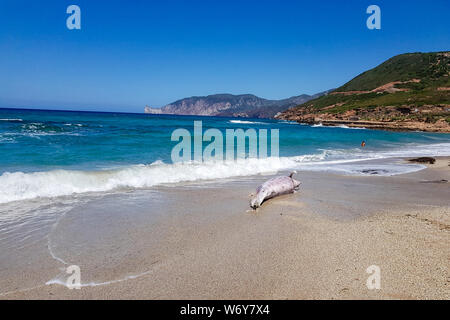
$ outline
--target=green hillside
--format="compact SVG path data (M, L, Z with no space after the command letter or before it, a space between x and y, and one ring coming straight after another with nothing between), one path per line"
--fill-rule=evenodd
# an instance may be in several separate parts
M403 87L419 90L428 87L436 87L450 85L448 74L449 74L450 52L442 52L436 53L410 53L398 55L386 61L375 68L365 72L348 82L344 85L335 91L343 91L372 90L387 83L397 81L406 81L414 79L421 79L421 83Z
M284 112L279 118L295 120L308 123L317 122L317 119L332 120L344 120L377 121L418 122L435 123L440 121L439 125L450 124L450 52L434 52L432 53L411 53L398 55L388 60L376 67L361 74L329 94L307 102Z

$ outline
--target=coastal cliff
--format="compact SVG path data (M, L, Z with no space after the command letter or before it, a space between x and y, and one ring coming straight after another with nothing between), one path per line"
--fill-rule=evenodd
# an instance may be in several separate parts
M289 109L277 115L277 119L293 120L303 123L329 125L345 125L351 127L364 127L377 129L398 130L417 130L435 132L450 132L450 52L419 53L401 54L390 59L375 68L365 72L330 93Z
M327 92L323 92L313 95L309 95L305 94L280 100L270 100L262 98L249 94L240 95L224 94L219 94L186 98L176 101L161 108L152 108L147 106L144 113L157 114L196 115L213 116L220 116L252 118L272 118L277 114L289 108L319 97Z

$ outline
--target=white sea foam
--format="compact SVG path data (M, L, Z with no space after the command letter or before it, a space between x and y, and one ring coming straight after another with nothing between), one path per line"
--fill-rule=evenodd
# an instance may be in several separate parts
M177 183L219 179L277 172L284 170L295 169L313 171L333 171L338 173L357 174L365 174L364 169L379 169L378 175L388 175L397 174L420 170L424 167L420 165L406 165L396 164L379 166L368 163L356 166L348 164L367 160L400 157L405 156L409 157L430 155L439 156L450 156L450 143L445 143L420 146L414 145L396 150L378 152L358 149L348 150L324 150L320 153L289 157L212 162L198 163L194 162L188 163L166 164L159 161L149 165L136 165L111 170L89 171L65 170L56 170L43 172L25 173L21 172L3 173L0 177L0 203L44 197L55 197L81 193L110 191L118 189L135 188L146 188L163 184L176 185Z
M340 125L335 126L331 126L329 127L334 128L332 127L337 128L351 129L355 130L364 130L367 128L363 127L350 127L346 125L342 124Z
M12 138L6 137L2 137L4 136L0 135L0 143L15 143L16 141Z
M295 121L285 120L279 120L278 123L287 124L298 125L302 125L302 123L299 123Z
M363 130L367 128L364 127L350 127L346 125L342 124L338 125L333 126L335 125L324 126L322 123L318 123L320 124L315 124L310 127L318 127L335 128L353 129L359 130Z
M17 122L22 122L23 120L18 118L16 119L0 119L0 121Z
M76 124L68 123L63 124L66 126L76 126L81 127L84 125L82 124L74 123Z
M367 128L361 127L351 127L345 125L345 124L341 124L337 126L334 126L334 128L350 129L355 130L364 130Z
M269 123L261 122L254 121L238 120L230 120L229 123L238 124L263 124L267 125Z
M100 192L123 188L144 188L164 184L226 178L236 176L244 176L266 172L273 172L296 164L289 158L271 158L269 159L254 159L225 162L190 163L142 165L136 165L114 170L92 171L56 170L43 172L25 173L21 172L5 173L0 176L0 203L43 197L52 197L91 192Z
M149 270L149 271L134 275L130 275L126 276L123 278L107 281L101 282L96 282L80 283L80 288L87 287L92 287L103 286L117 283L142 277L143 276L147 275L153 272L153 270ZM67 281L62 280L59 278L55 278L51 280L50 280L45 283L47 285L60 285L69 288L69 287L66 282Z
M365 130L368 128L362 127L347 127L348 129L359 130Z

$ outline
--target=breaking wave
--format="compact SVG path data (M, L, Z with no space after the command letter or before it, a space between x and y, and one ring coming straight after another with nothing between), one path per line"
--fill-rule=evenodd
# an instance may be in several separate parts
M362 130L367 129L364 127L350 127L346 125L342 124L338 125L329 125L325 126L321 123L318 124L315 124L310 126L314 128L318 127L335 128L351 129Z
M158 161L148 165L136 165L110 170L89 171L73 170L57 170L27 173L19 172L5 172L0 177L0 203L44 197L53 197L92 192L104 192L118 189L139 188L146 188L164 184L172 184L205 180L210 180L277 172L283 170L296 169L308 171L332 171L337 173L356 174L371 174L379 167L375 174L386 175L391 175L421 170L425 166L413 164L394 164L376 165L368 163L355 165L351 163L369 160L407 156L436 155L446 156L450 155L450 144L444 143L422 146L414 146L397 150L378 152L362 151L357 149L347 150L324 150L320 153L289 157L257 159L243 159L235 161L197 162L169 164Z
M13 122L23 122L23 120L18 118L16 119L0 119L0 121Z
M261 124L268 125L268 123L264 122L251 121L243 120L230 120L229 123L238 124Z
M333 127L348 129L360 130L364 130L367 128L363 127L349 127L346 125L342 125L344 124L335 126Z
M244 160L197 163L193 162L189 163L166 164L161 162L148 165L135 165L119 169L94 171L68 170L56 170L30 173L16 172L12 173L6 172L0 176L0 203L43 197L52 197L91 192L100 192L128 188L145 188L163 184L169 184L194 181L226 178L236 176L246 176L261 173L275 171L294 165L294 161L289 158L268 158L266 159L250 159Z

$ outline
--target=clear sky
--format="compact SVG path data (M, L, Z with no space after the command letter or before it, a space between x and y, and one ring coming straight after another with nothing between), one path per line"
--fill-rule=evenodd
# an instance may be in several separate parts
M306 93L311 94L339 86L364 71L375 66L394 55L407 52L450 50L450 0L416 1L343 0L323 1L268 1L264 0L250 1L215 0L203 1L118 1L70 0L44 1L0 0L0 107L31 107L59 109L142 112L145 105L161 106L185 97L218 93L251 93L265 98L278 99ZM81 9L81 30L69 30L66 26L66 7L76 3ZM366 26L366 7L376 3L381 9L381 30L369 30Z

